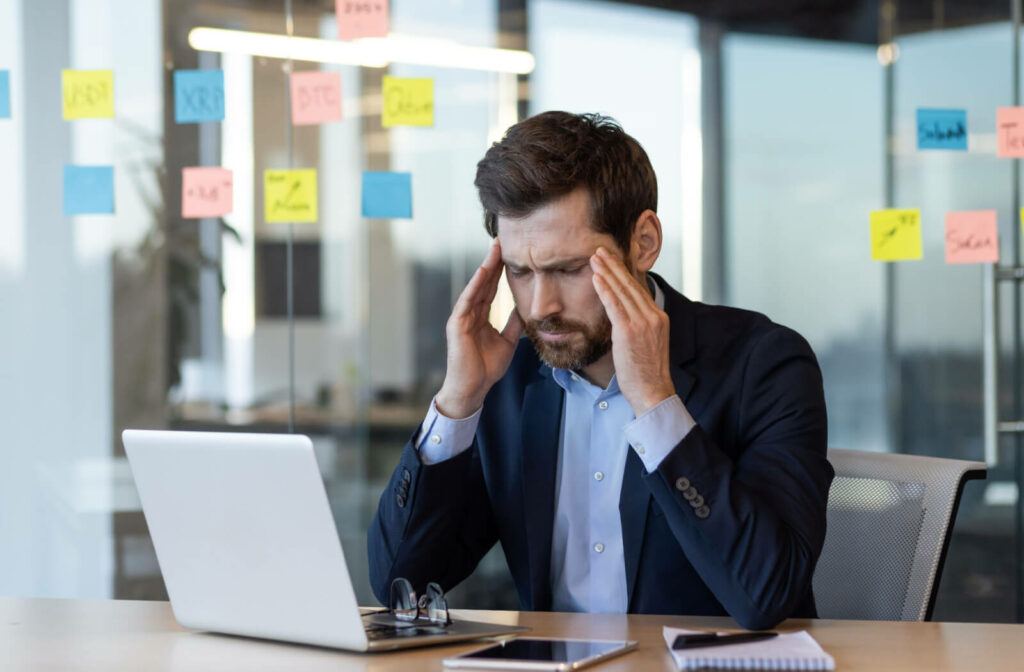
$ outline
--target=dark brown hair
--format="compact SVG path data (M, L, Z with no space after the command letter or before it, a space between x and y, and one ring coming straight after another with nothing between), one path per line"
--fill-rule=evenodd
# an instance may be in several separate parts
M592 227L597 232L610 234L623 251L628 251L635 222L646 209L657 209L657 185L655 173L646 153L637 141L626 133L614 119L597 114L575 114L559 111L550 111L533 116L510 127L501 141L492 145L478 165L475 182L485 213L485 229L494 238L498 232L498 216L522 217L581 186L587 189L591 203Z

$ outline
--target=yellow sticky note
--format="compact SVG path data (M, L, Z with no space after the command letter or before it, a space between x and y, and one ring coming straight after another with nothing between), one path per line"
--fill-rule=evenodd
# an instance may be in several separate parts
M870 213L872 259L878 261L891 261L921 259L923 255L919 209L888 209Z
M63 119L68 120L90 118L114 118L113 70L72 70L64 69L62 73L63 101Z
M384 100L382 122L383 127L404 126L434 126L434 81L430 78L403 78L383 76L383 96Z
M264 178L265 222L315 222L318 218L317 172L314 168L300 170L265 170Z

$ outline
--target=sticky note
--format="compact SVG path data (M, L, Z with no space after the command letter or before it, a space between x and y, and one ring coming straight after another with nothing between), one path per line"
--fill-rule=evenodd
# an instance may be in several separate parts
M114 214L114 166L93 166L65 165L63 179L63 209L65 215L94 214Z
M265 222L316 222L318 215L317 172L314 168L300 170L268 170L264 172L264 188Z
M966 110L958 109L933 109L919 108L916 112L918 139L918 149L930 149L967 150L967 133Z
M922 258L922 244L919 209L888 209L870 213L872 259L880 261L892 261L916 259Z
M224 79L222 70L175 70L174 75L175 113L176 124L193 123L208 121L220 121L224 119Z
M362 216L370 218L412 218L412 200L411 173L366 171L362 176Z
M336 0L336 15L339 40L349 40L366 37L387 37L389 24L389 11L388 0Z
M946 214L946 263L951 264L976 263L997 263L999 255L997 213L994 209L983 211L973 211L951 212Z
M231 213L233 205L233 175L231 170L218 167L187 167L182 169L182 217L189 218L218 217Z
M63 119L68 120L91 118L114 118L113 70L72 70L64 69L62 73L63 97Z
M10 84L9 71L5 70L0 70L0 118L11 118L10 99Z
M1007 158L1024 158L1024 107L999 107L997 111L997 156Z
M310 125L342 120L342 110L341 75L336 72L307 71L291 73L291 95L292 123L296 125Z
M434 126L434 83L432 78L402 78L383 76L383 94L384 102L382 123L383 127L404 126Z

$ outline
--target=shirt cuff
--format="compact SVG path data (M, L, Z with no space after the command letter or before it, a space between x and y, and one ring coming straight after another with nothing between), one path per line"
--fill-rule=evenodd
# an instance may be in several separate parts
M673 395L660 403L626 425L624 431L626 439L641 459L649 473L653 473L679 442L697 425L678 395Z
M456 456L469 448L472 444L482 411L482 407L469 417L462 419L452 419L445 416L438 411L433 399L416 440L416 446L422 463L427 465L441 462Z

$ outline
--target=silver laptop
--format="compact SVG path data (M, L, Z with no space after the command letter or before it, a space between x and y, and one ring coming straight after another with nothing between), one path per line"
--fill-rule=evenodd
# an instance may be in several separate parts
M427 621L403 622L386 613L363 614L359 609L310 438L298 435L188 432L125 430L122 438L176 620L186 628L361 651L377 651L453 642L526 630L515 626L465 621L442 626Z

